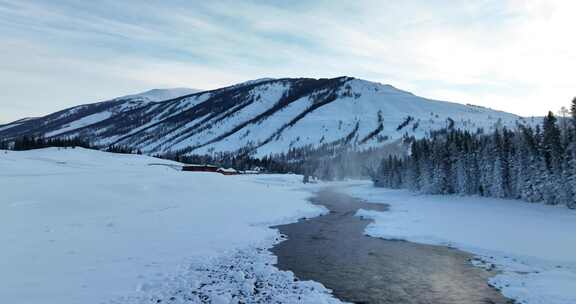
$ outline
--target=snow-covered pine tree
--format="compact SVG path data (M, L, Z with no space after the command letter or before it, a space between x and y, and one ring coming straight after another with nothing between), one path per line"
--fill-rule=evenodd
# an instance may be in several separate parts
M572 100L570 108L571 116L572 121L574 130L576 130L576 98L575 96Z
M503 128L496 129L491 135L479 131L474 134L459 130L444 130L435 132L428 138L412 140L410 155L404 158L390 156L384 159L375 177L375 185L384 187L403 188L436 194L460 193L507 198L521 199L532 202L544 202L548 204L563 204L571 208L576 208L576 141L576 126L570 126L564 130L559 128L556 117L550 111L543 121L542 128L538 124L534 129L528 126L519 125L514 131Z

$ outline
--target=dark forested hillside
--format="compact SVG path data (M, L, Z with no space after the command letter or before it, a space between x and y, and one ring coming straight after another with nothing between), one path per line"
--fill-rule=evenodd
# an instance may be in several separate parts
M551 111L536 128L520 125L514 130L502 128L490 134L476 133L458 130L443 131L435 132L430 138L420 139L411 139L411 154L406 157L391 156L384 159L372 178L377 186L396 188L403 188L435 194L461 193L502 198L522 199L531 202L544 202L548 204L563 204L570 208L576 208L576 98L572 106L572 117L557 119Z

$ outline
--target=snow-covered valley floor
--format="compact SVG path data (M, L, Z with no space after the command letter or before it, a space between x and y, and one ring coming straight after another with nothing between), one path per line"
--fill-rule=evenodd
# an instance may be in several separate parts
M82 149L61 149L51 148L22 152L0 151L0 302L10 304L171 303L340 303L320 283L297 281L291 272L279 271L274 265L276 258L267 250L283 238L271 225L295 222L298 218L322 215L326 210L308 203L309 191L330 185L369 202L389 204L391 210L384 212L360 210L358 215L376 220L366 230L367 235L430 244L453 246L475 254L478 258L473 263L481 267L495 267L502 272L490 281L508 297L528 304L576 304L576 212L560 208L514 201L474 197L417 195L409 192L374 188L369 182L349 182L302 186L300 176L282 175L223 176L218 174L182 172L168 166L150 166L151 163L177 164L144 156L114 154Z
M519 303L538 304L576 304L576 212L562 207L556 207L517 201L465 196L419 195L402 190L394 190L375 188L368 182L342 184L341 189L348 194L373 203L387 203L390 207L389 212L378 212L363 210L358 211L357 215L375 220L366 230L367 235L389 239L399 239L420 243L450 246L475 254L478 259L472 262L480 267L496 267L500 274L491 279L491 284L500 289L506 297L514 299Z
M282 272L273 267L276 258L266 250L281 238L278 232L267 227L274 224L293 222L299 218L319 215L326 211L307 202L308 192L293 190L300 185L300 177L285 175L224 176L219 174L181 172L166 166L149 166L150 163L172 163L144 156L113 154L81 149L61 149L51 148L22 152L0 151L0 302L9 304L146 303L274 303L340 303L318 283L297 281L290 272Z

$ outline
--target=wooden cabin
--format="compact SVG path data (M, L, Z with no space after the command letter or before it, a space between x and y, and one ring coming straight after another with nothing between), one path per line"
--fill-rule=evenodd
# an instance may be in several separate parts
M191 165L185 165L182 167L182 171L197 172L214 172L214 173L218 172L219 168L219 167L211 165L189 164Z

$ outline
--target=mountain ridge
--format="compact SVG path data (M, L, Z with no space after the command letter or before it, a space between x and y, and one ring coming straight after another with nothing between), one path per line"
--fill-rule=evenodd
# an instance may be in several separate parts
M479 128L492 129L502 126L513 126L523 118L510 113L456 103L423 98L391 86L350 77L344 76L333 78L266 78L248 81L218 89L196 92L164 100L145 100L138 94L125 96L107 101L73 107L38 118L0 126L0 137L10 139L20 136L75 137L86 139L101 147L120 145L142 150L146 154L176 153L193 154L234 153L240 151L247 151L259 156L283 153L295 148L308 147L319 147L329 143L351 145L358 148L371 147L408 135L418 137L424 136L430 132L447 126L472 130Z

